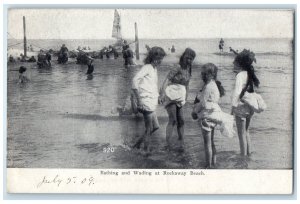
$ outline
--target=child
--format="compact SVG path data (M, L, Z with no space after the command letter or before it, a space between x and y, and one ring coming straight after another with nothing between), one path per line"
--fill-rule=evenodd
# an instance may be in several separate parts
M179 151L184 151L184 129L183 106L185 103L188 95L189 87L189 83L191 78L192 68L192 64L196 56L195 51L190 48L186 48L180 58L179 62L179 66L171 70L167 76L162 86L161 91L161 102L163 101L166 111L167 111L169 120L166 129L166 135L167 147L171 149L171 138L175 127L177 128L178 140L180 144Z
M224 135L226 133L228 137L233 137L233 117L230 115L223 112L218 104L220 97L224 96L225 92L223 87L219 81L217 81L217 73L218 69L215 65L211 63L203 64L201 72L202 78L205 84L201 92L199 92L195 100L194 108L192 114L193 119L198 119L200 127L201 127L204 140L204 144L206 161L206 167L211 168L216 165L216 150L214 142L214 130L216 125L219 124L221 125L221 131Z
M240 71L236 76L235 88L234 89L232 101L232 114L235 115L240 147L240 152L242 156L250 156L251 152L251 147L249 131L249 127L252 116L255 112L260 112L264 110L266 106L263 100L260 95L254 92L254 86L258 87L260 83L254 71L254 67L252 65L253 62L256 62L255 54L249 50L244 49L243 51L237 54L233 63L234 65L234 70Z
M19 79L18 83L25 83L29 81L29 79L25 76L22 74L26 72L27 68L23 66L22 65L19 69L20 76L19 74Z
M92 58L89 56L87 56L87 61L88 69L86 75L87 73L87 80L92 80L93 78L94 65L92 64L93 62L93 58Z
M132 90L136 99L136 102L138 111L142 113L144 118L145 124L145 129L146 127L145 133L137 142L134 147L140 148L141 143L144 143L144 150L149 154L149 142L150 136L153 132L159 128L158 120L155 112L158 104L158 95L159 97L158 88L158 83L157 68L160 64L166 54L162 48L158 47L152 47L144 61L145 65L141 69L135 76L133 80Z

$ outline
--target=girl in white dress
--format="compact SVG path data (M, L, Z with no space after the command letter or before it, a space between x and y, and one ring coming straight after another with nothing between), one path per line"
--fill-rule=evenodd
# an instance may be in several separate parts
M133 79L132 89L136 99L137 104L137 108L143 115L145 123L145 134L139 138L134 147L139 148L142 143L144 143L144 150L149 153L149 142L150 136L153 132L159 128L157 117L155 112L158 104L158 99L159 95L158 88L158 83L157 68L161 63L165 55L166 55L163 49L159 47L152 47L148 53L148 56L144 59L145 65L141 69L135 76Z
M200 126L202 130L202 135L204 140L204 144L206 163L206 168L213 168L216 164L216 149L214 141L214 133L216 125L220 124L222 129L221 132L226 132L228 137L233 137L233 117L229 114L223 112L220 107L218 103L220 98L225 95L225 91L222 85L217 79L217 73L218 69L215 65L211 63L207 63L202 66L201 71L202 79L205 84L202 90L198 94L195 100L194 108L192 114L193 119L198 119Z

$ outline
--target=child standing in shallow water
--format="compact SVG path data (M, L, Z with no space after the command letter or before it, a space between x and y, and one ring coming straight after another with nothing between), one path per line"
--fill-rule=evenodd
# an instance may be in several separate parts
M259 94L255 94L254 90L254 86L258 87L260 83L254 71L254 67L252 65L253 62L256 62L255 54L249 50L244 49L243 51L237 54L233 63L234 65L234 70L238 71L236 78L235 86L233 94L232 103L232 114L235 115L239 141L240 149L240 154L243 156L251 156L251 145L249 131L250 122L254 112L261 112L267 107Z
M23 66L22 65L19 69L19 74L20 72L19 79L18 83L22 83L20 84L28 82L30 80L25 76L24 75L25 71L26 73L27 68Z
M144 150L149 153L149 144L150 136L153 132L159 128L157 117L155 112L158 104L158 95L159 97L158 88L158 83L157 68L160 64L166 54L162 48L158 47L152 47L148 53L148 56L144 59L145 65L141 69L135 76L133 79L132 90L134 94L137 101L137 107L138 111L142 113L144 118L145 124L145 134L139 138L134 147L140 148L140 144L144 143Z
M186 48L183 54L181 55L179 63L180 66L175 68L170 71L165 80L162 86L161 92L162 92L160 97L167 111L169 120L166 129L166 135L167 147L171 150L171 138L173 133L173 129L177 126L178 140L180 144L179 151L184 151L184 129L183 106L187 99L189 88L189 83L191 78L192 68L192 64L196 56L195 51L190 48Z
M233 137L233 117L230 115L223 112L218 104L219 100L225 93L224 89L220 82L217 79L217 73L218 69L213 63L208 63L202 66L201 73L202 79L205 84L202 90L198 94L195 100L194 108L192 114L193 119L198 119L200 126L202 130L202 134L204 141L205 154L206 162L206 168L213 168L216 164L216 149L214 141L214 133L216 125L220 124L222 129L221 132L226 132L228 137Z

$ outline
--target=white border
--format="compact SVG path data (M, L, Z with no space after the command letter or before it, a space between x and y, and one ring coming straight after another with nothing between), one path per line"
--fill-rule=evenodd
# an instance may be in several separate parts
M297 0L287 0L283 1L283 0L278 1L270 0L269 1L263 0L255 0L247 2L241 1L236 1L238 0L233 1L211 0L209 3L210 5L215 4L222 4L222 5L226 4L229 6L231 6L227 4L247 5L252 4L260 5L271 4L296 4L298 10L299 6ZM53 0L50 2L43 2L36 0L30 0L25 3L36 4L81 4L84 2L76 2L68 0ZM167 4L169 1L160 1L156 0L145 2L144 0L143 3L139 1L127 1L125 2L120 0L118 1L112 0L108 2L111 4L129 4L127 3L135 4L150 4L148 3L157 4ZM175 4L191 4L208 3L206 0L201 2L194 0L195 1L188 0L181 2L178 0L174 0L170 3ZM6 4L24 4L25 2L21 0L4 0L3 3ZM3 114L3 102L5 99L3 93L3 86L0 87L0 92L2 100L0 100L0 109ZM98 0L85 0L84 3L87 4L99 4ZM2 114L0 121L0 129L4 128L3 125L3 119L6 116ZM0 71L0 83L3 84L4 77ZM295 86L296 90L296 99L298 99L298 92L299 90L296 82ZM1 14L1 27L3 30L3 24L4 20ZM234 195L231 199L245 199L245 197L234 197ZM296 199L295 195L294 197L289 197L289 198L284 197L280 199ZM276 203L278 202L282 203L282 201L275 201L273 200L268 202ZM0 53L3 57L3 48L2 46ZM204 197L203 199L215 199L212 197L208 198ZM3 14L3 7L1 7L1 13ZM1 43L3 46L3 38L1 38ZM296 125L294 126L298 126L298 121L296 119ZM256 199L252 197L248 197L248 199ZM201 198L191 198L189 199L202 199ZM224 201L226 202L231 203L234 201ZM299 18L297 15L297 22L299 22ZM41 199L45 199L45 197L38 197ZM226 197L222 199L229 199L231 198ZM242 201L248 203L252 201ZM298 72L295 73L297 74L296 78L298 78ZM297 31L297 40L299 34ZM1 163L3 167L3 162L1 159ZM179 198L174 196L173 198L177 199ZM297 158L296 165L298 162L298 156ZM216 200L221 198L215 197ZM297 52L297 60L299 56ZM68 199L72 199L71 195ZM107 199L113 199L113 197L111 197ZM26 201L22 201L22 203L26 203ZM297 195L297 188L295 193ZM261 200L265 198L260 197ZM69 201L73 203L76 201ZM294 138L297 138L296 134ZM1 151L3 146L1 145ZM3 174L2 169L1 172L3 176ZM48 199L52 199L49 196ZM81 200L76 202L82 202ZM239 200L235 202L240 202ZM115 199L118 199L117 196ZM2 188L2 192L4 192ZM64 203L67 201L63 201ZM32 203L32 201L29 202ZM121 202L124 203L124 201ZM132 203L132 201L129 202Z

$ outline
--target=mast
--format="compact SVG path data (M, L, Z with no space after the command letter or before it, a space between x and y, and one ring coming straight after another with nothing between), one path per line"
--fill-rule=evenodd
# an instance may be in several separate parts
M25 16L23 16L23 24L24 38L24 56L27 57L27 46L26 33L26 29Z
M138 29L136 21L135 24L135 40L136 50L135 48L136 52L136 59L139 60L139 46L138 33Z

